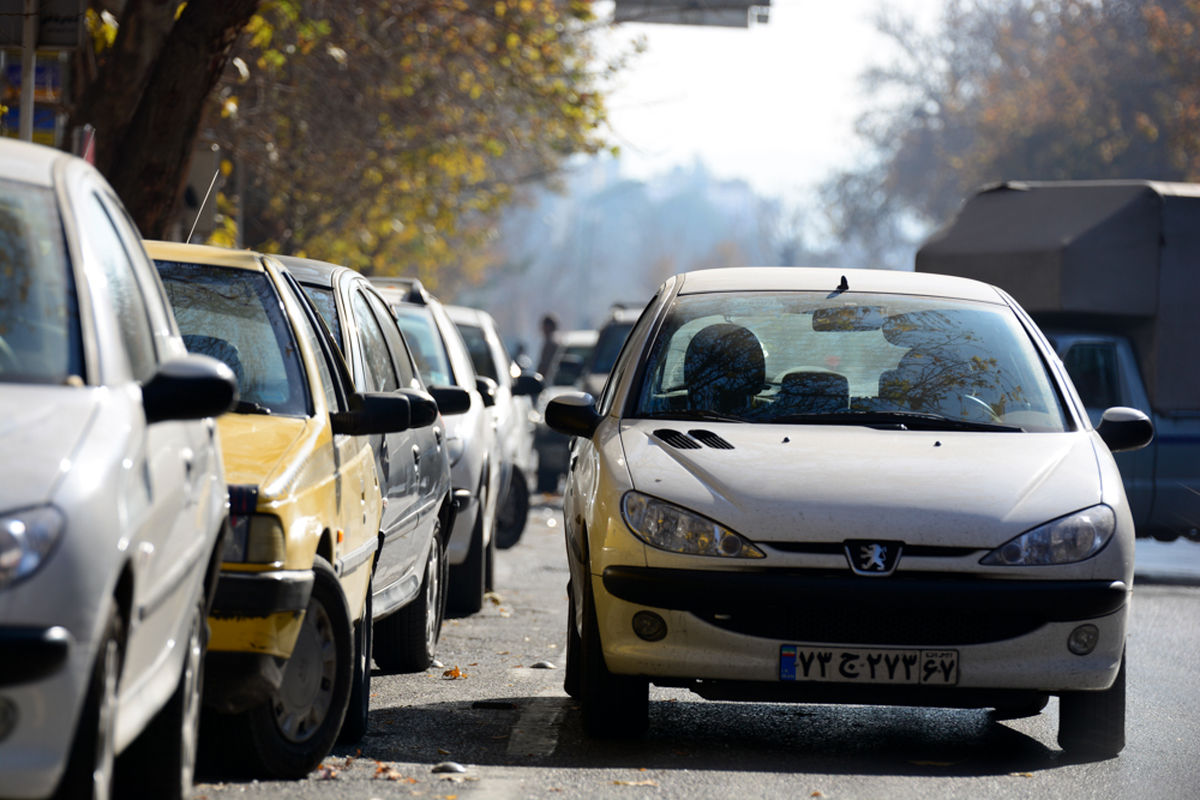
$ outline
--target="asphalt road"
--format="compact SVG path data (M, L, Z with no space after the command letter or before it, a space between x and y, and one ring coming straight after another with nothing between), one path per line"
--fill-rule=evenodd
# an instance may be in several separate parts
M1128 745L1118 758L1091 763L1068 760L1056 746L1057 699L1037 717L999 722L984 711L705 702L683 690L651 689L651 728L643 739L602 743L583 736L577 708L562 690L567 578L559 506L552 502L534 507L522 542L497 556L497 592L477 616L447 621L438 655L443 667L410 676L374 675L370 729L361 744L337 748L306 781L258 782L201 772L196 797L366 799L400 797L451 798L746 798L769 797L856 798L1194 798L1200 796L1200 575L1200 544L1186 541L1148 545L1147 567L1138 571L1128 652Z

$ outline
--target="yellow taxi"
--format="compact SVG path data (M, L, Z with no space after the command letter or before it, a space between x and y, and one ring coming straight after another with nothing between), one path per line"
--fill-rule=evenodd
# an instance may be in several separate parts
M206 664L205 704L218 714L222 736L251 757L254 771L277 778L301 777L316 767L338 737L356 681L365 681L358 649L367 645L365 610L379 537L382 501L369 434L402 430L428 410L402 394L356 393L340 355L315 311L274 259L260 253L164 242L147 242L189 350L219 359L232 369L241 388L238 406L218 420L230 497L233 534L227 541L210 622L212 632Z

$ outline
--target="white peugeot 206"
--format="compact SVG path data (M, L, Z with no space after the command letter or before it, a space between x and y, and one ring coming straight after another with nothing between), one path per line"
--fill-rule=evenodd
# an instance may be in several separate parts
M1139 411L1114 407L1094 430L1054 351L1017 303L993 285L942 276L887 271L745 268L689 272L666 280L637 322L600 397L562 395L547 405L546 422L575 438L564 501L571 604L565 689L582 704L583 726L592 735L637 734L648 726L648 685L683 687L709 699L995 708L1000 719L1037 714L1054 694L1060 698L1059 744L1067 751L1096 758L1113 755L1124 746L1125 641L1133 571L1133 523L1112 452L1145 446L1153 425Z

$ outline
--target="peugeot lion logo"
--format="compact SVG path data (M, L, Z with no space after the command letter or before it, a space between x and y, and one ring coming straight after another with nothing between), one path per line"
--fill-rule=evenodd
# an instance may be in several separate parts
M899 560L903 543L898 541L846 540L844 544L845 552L850 567L856 574L874 576L890 575L894 570Z

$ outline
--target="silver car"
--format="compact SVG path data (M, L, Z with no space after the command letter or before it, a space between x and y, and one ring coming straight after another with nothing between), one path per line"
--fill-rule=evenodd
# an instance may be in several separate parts
M6 797L103 797L127 778L147 797L190 797L196 749L207 610L213 590L227 511L227 490L212 416L225 412L236 399L236 383L229 367L204 356L188 355L138 232L105 180L86 162L56 150L5 139L0 144L0 346L0 560L0 790Z

